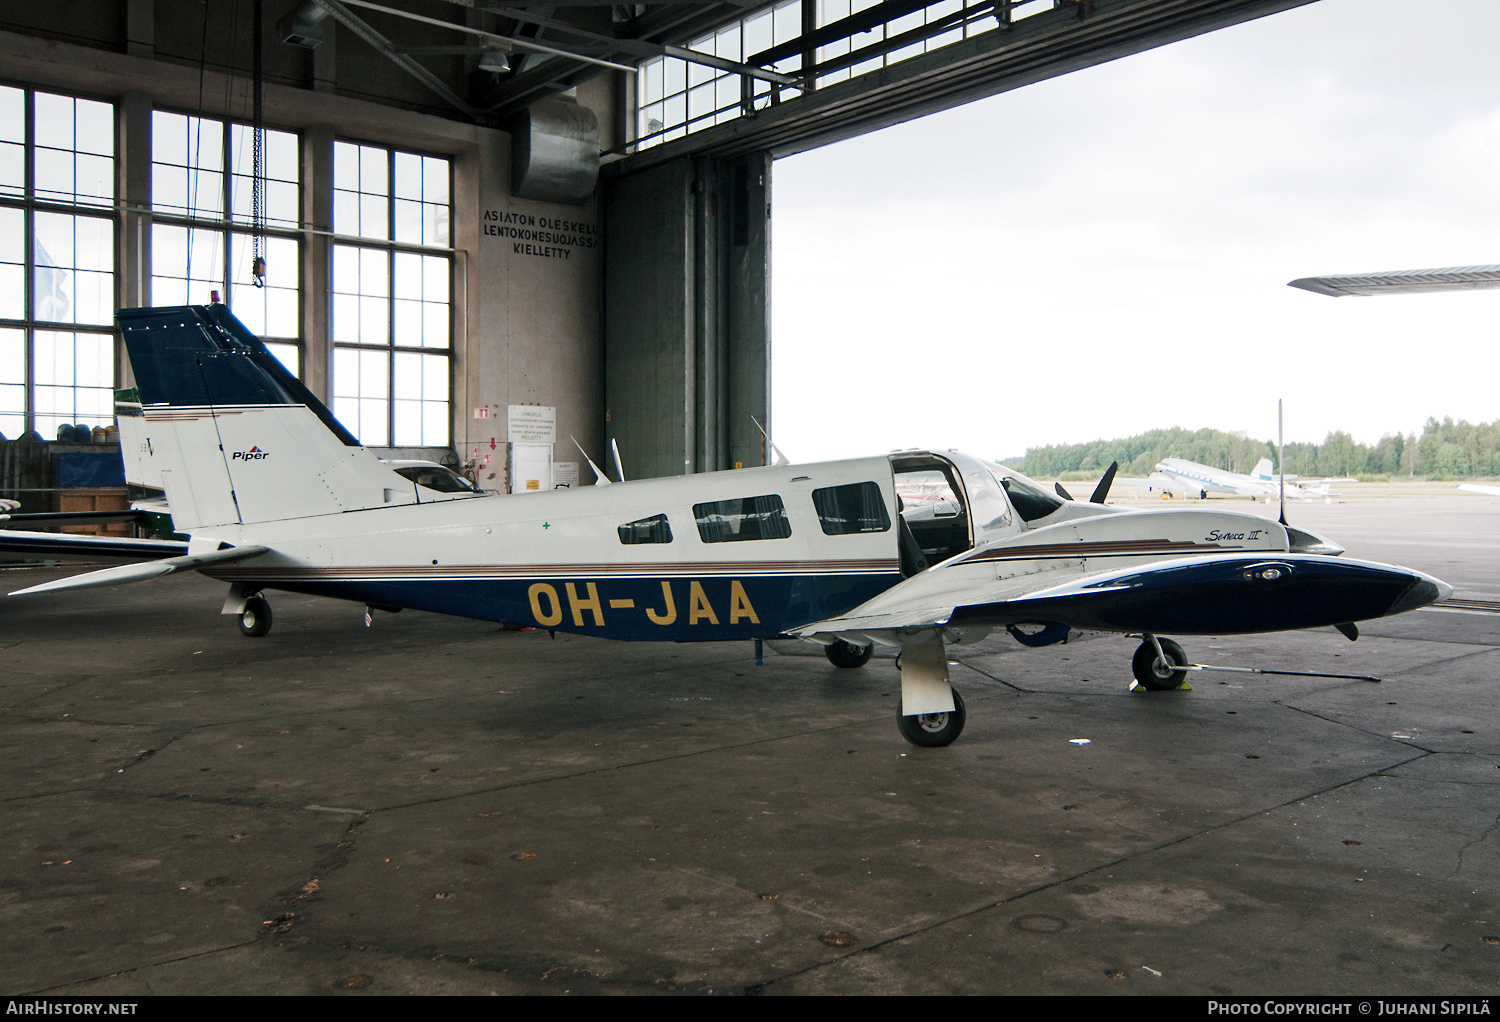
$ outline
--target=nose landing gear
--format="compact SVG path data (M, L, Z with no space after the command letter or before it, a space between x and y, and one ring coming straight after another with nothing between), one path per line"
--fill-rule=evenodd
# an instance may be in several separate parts
M1133 656L1132 667L1134 676L1143 688L1153 691L1161 691L1181 688L1188 672L1182 669L1189 661L1182 647L1174 641L1147 634Z

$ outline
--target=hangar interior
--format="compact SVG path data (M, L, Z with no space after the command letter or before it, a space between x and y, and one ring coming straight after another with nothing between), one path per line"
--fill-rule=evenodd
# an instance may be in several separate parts
M517 491L592 480L572 437L600 464L614 440L629 479L765 464L770 414L771 186L774 159L1130 53L1298 5L1308 0L795 0L698 4L506 3L496 0L83 0L67 5L7 5L0 26L0 435L0 488L30 511L59 510L64 492L118 481L70 470L55 456L94 452L132 375L113 328L116 308L225 301L368 448L465 467L483 489Z

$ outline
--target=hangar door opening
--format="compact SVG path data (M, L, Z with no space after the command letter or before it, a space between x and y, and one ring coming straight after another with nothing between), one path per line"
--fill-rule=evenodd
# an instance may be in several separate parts
M765 464L765 445L758 423L766 424L770 405L769 288L770 256L769 217L771 159L764 153L744 158L683 158L603 183L604 286L603 395L605 414L600 449L617 440L626 478L674 475Z

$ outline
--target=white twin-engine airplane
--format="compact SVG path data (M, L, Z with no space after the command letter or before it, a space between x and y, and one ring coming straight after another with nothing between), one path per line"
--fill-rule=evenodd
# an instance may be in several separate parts
M118 317L140 392L150 457L158 464L177 530L191 536L187 543L30 534L33 541L157 558L38 585L11 595L116 584L192 569L228 583L223 613L236 615L244 635L264 636L272 623L266 590L285 590L357 601L377 611L409 608L625 640L717 641L795 636L822 644L834 665L858 668L876 643L901 649L903 734L916 745L947 745L964 726L964 703L949 685L945 648L1005 627L1027 646L1063 641L1077 628L1143 635L1133 671L1145 688L1177 688L1190 666L1180 647L1160 633L1233 634L1336 625L1354 638L1352 622L1403 612L1448 596L1449 585L1409 569L1337 558L1341 549L1312 534L1239 512L1130 509L1061 499L1005 467L954 452L907 451L859 460L767 467L601 485L510 497L429 489L367 452L223 305L120 310ZM897 492L952 495L908 520ZM25 549L28 534L0 531L0 549Z

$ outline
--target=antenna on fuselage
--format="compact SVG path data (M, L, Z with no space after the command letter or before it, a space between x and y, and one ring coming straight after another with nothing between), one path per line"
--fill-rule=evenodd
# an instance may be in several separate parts
M615 438L611 438L610 444L616 470L618 481L623 483L625 479L619 451Z
M589 457L576 438L569 436L574 443L595 475L596 479L594 485L599 486L609 485L610 481L607 477Z
M773 455L772 466L778 466L789 465L791 462L770 439L765 427L752 415L752 420L762 434Z
M1283 400L1278 398L1278 468L1280 499L1280 508L1279 523L1285 527L1287 523L1285 515L1285 478L1284 455L1283 418Z

